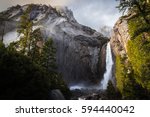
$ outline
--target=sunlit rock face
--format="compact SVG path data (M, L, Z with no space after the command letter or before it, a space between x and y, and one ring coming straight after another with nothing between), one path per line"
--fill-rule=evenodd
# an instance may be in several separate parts
M128 40L132 39L131 38L128 31L129 31L128 27L128 23L127 20L128 22L127 18L131 16L126 16L126 18L120 18L116 23L113 28L112 34L110 42L112 50L113 56L114 61L115 61L115 57L117 56L121 56L122 58L127 57L128 57L127 54L127 44ZM112 79L114 85L115 83L115 65L114 63L113 70L113 75ZM128 60L127 58L126 60Z
M130 36L128 31L128 27L127 20L124 18L120 18L116 23L113 29L113 31L112 36L110 41L111 43L112 49L114 54L117 55L123 56L126 55L127 50L127 46L126 48L128 40L130 40Z
M58 70L62 75L67 84L72 85L80 83L85 84L94 84L99 83L99 81L102 75L101 76L103 70L99 68L104 68L100 65L106 65L102 62L104 61L102 51L102 47L107 44L105 43L109 40L103 36L103 35L88 27L80 24L76 21L71 10L70 10L66 7L58 7L54 8L50 6L42 5L36 5L34 4L30 13L30 19L33 20L34 24L33 30L34 29L40 28L41 31L44 39L46 39L50 37L54 40L55 46L57 50L56 57L57 58ZM28 6L29 5L21 6L17 5L19 6L12 7L7 10L3 12L8 18L9 20L5 22L5 27L4 40L5 44L9 44L9 43L18 39L18 36L16 32L16 28L19 21L21 15L25 10ZM2 37L2 32L3 28L0 28L1 35Z

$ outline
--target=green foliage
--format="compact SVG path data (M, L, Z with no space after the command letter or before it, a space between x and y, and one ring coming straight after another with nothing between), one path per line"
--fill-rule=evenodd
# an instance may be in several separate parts
M0 89L0 99L49 99L48 95L49 97L50 90L55 89L60 89L63 93L67 100L68 99L70 98L70 92L66 85L65 84L62 79L60 79L56 74L55 76L52 72L50 73L37 64L33 62L32 61L29 57L23 55L13 50L14 51L10 51L10 49L4 47L3 43L0 43L0 67L0 84L1 82Z
M121 93L123 99L150 99L149 95L150 91L150 27L149 22L145 21L150 19L150 15L149 13L150 9L149 4L150 6L150 3L145 2L145 0L141 0L137 2L139 3L135 5L134 5L132 10L137 13L136 17L132 17L128 22L129 33L131 38L132 39L128 41L127 46L127 58L122 58L118 56L116 58L116 75L117 87Z
M35 29L31 35L31 39L32 37L31 42L30 47L31 45L30 55L27 55L31 57L32 61L37 62L35 63L40 64L40 57L42 56L40 56L43 44L43 39L40 29L36 29L36 31Z
M32 5L29 5L25 12L23 14L20 18L20 21L17 32L18 32L21 37L20 38L20 42L19 40L20 44L20 52L24 53L22 54L30 55L31 43L32 39L31 36L32 31L33 23L30 18L30 10L31 12Z
M57 72L53 72L53 74L52 73L52 72L49 73L53 75L53 76L53 78L51 82L51 87L54 89L60 89L60 90L64 95L65 99L67 99L67 100L71 98L71 93L69 89L66 84L62 78L61 74L55 73Z
M54 47L53 40L50 38L46 40L41 50L40 56L39 61L40 59L39 65L51 74L52 74L53 78L53 79L51 83L52 83L52 87L55 89L60 89L63 93L65 97L65 99L69 99L71 95L71 94L68 88L66 88L67 86L63 80L61 74L57 73L56 57L56 48Z
M5 46L1 40L0 41L0 52L3 52L5 50Z
M120 4L116 7L120 10L118 11L123 11L123 13L130 8L133 7L133 4L131 0L127 1L128 0L117 0L115 1L120 1Z
M108 84L106 92L107 96L107 100L108 99L112 100L121 99L121 95L117 90L117 88L116 90L112 83L113 82L109 81Z
M131 65L128 61L127 63L127 59L122 59L122 58L118 56L116 60L116 75L117 87L120 92L121 92L122 98L123 99L149 99L149 95L148 91L144 88L137 82L135 78L136 78L135 73L134 75L134 70L133 70Z
M140 35L133 40L128 42L128 52L129 58L132 64L134 71L135 71L136 81L143 86L143 87L148 89L149 91L150 89L150 38L146 38L146 39L143 38L143 34Z
M33 27L33 23L30 18L30 12L32 8L32 5L29 5L29 6L23 14L20 19L20 22L17 30L20 36L21 36L19 41L11 43L6 49L4 45L1 41L0 44L0 76L1 76L0 81L2 84L0 87L1 94L0 95L0 99L48 99L49 94L52 89L57 89L61 90L65 97L65 99L70 99L71 94L70 91L67 86L64 82L61 75L55 70L57 70L56 59L56 49L53 44L53 40L51 38L49 39L44 42L40 29L32 30Z
M142 85L142 87L143 87L150 91L150 25L145 24L147 23L142 22L142 18L140 16L135 18L134 18L128 21L129 33L132 38L133 39L129 41L127 46L128 50L128 52L129 60L130 60L133 67L134 72L136 77L135 78L138 83Z
M8 51L12 52L17 50L19 43L18 45L18 41L10 43L8 47L7 48Z
M0 99L48 99L48 94L51 88L51 76L48 74L42 69L37 65L33 63L32 62L28 57L21 55L15 52L9 51L6 48L0 47L0 50L4 49L2 50L4 51L0 51L0 77L0 84L1 82L0 89Z
M142 17L143 16L138 15L138 17L133 18L128 21L128 26L130 30L129 29L129 33L132 39L134 39L141 34L145 32L150 32L150 25L147 25L147 23L145 23Z
M46 70L51 71L55 71L57 67L56 66L56 59L55 55L56 53L56 49L53 45L53 41L50 37L48 40L47 39L42 49L41 56L41 64Z
M115 75L117 84L117 87L121 93L123 92L123 88L124 84L123 85L125 78L124 80L125 74L125 69L123 61L122 61L120 56L117 56L116 59L116 71Z
M149 1L145 0L118 0L116 1L120 1L120 4L116 7L120 10L118 11L123 11L123 13L126 11L134 12L135 13L142 16L142 17L145 22L145 23L150 24L150 22L148 18L149 16L150 9L150 5Z

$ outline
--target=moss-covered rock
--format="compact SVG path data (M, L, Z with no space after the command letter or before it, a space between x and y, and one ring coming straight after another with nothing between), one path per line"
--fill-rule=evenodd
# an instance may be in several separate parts
M115 57L115 75L117 87L121 93L123 99L149 99L150 85L150 25L146 23L141 15L139 14L134 17L126 16L121 18L116 24L114 28L114 35L111 40L111 43L112 47Z

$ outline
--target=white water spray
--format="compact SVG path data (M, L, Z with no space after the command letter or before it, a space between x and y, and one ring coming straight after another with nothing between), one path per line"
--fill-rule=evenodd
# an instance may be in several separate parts
M107 86L109 81L112 77L112 67L114 63L113 62L111 50L110 43L110 41L107 45L106 54L106 72L104 73L104 77L100 84L101 84L101 89L105 90L106 88L107 90Z
M96 89L100 90L98 89L106 90L107 88L108 83L109 81L112 77L112 67L114 63L113 62L111 50L110 43L111 42L107 43L106 54L106 72L104 74L103 79L100 83L100 88L99 86L87 87L86 87L82 85L78 85L70 86L70 90L71 90L80 89L78 90L87 89Z

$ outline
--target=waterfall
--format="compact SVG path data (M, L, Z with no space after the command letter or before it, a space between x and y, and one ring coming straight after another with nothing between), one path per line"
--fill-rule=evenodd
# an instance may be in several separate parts
M106 71L105 71L103 79L100 84L101 85L100 88L104 90L108 88L107 87L109 81L112 77L112 70L113 62L112 55L111 51L110 42L107 44L106 53Z
M78 90L86 89L90 89L88 90L93 89L99 89L106 90L107 88L107 86L110 79L111 81L112 75L112 68L114 63L113 62L111 49L110 42L107 43L106 52L106 70L104 74L103 79L100 83L100 88L99 86L95 86L91 87L89 86L87 87L83 85L79 85L78 83L78 85L70 86L70 90L71 90L80 89Z

